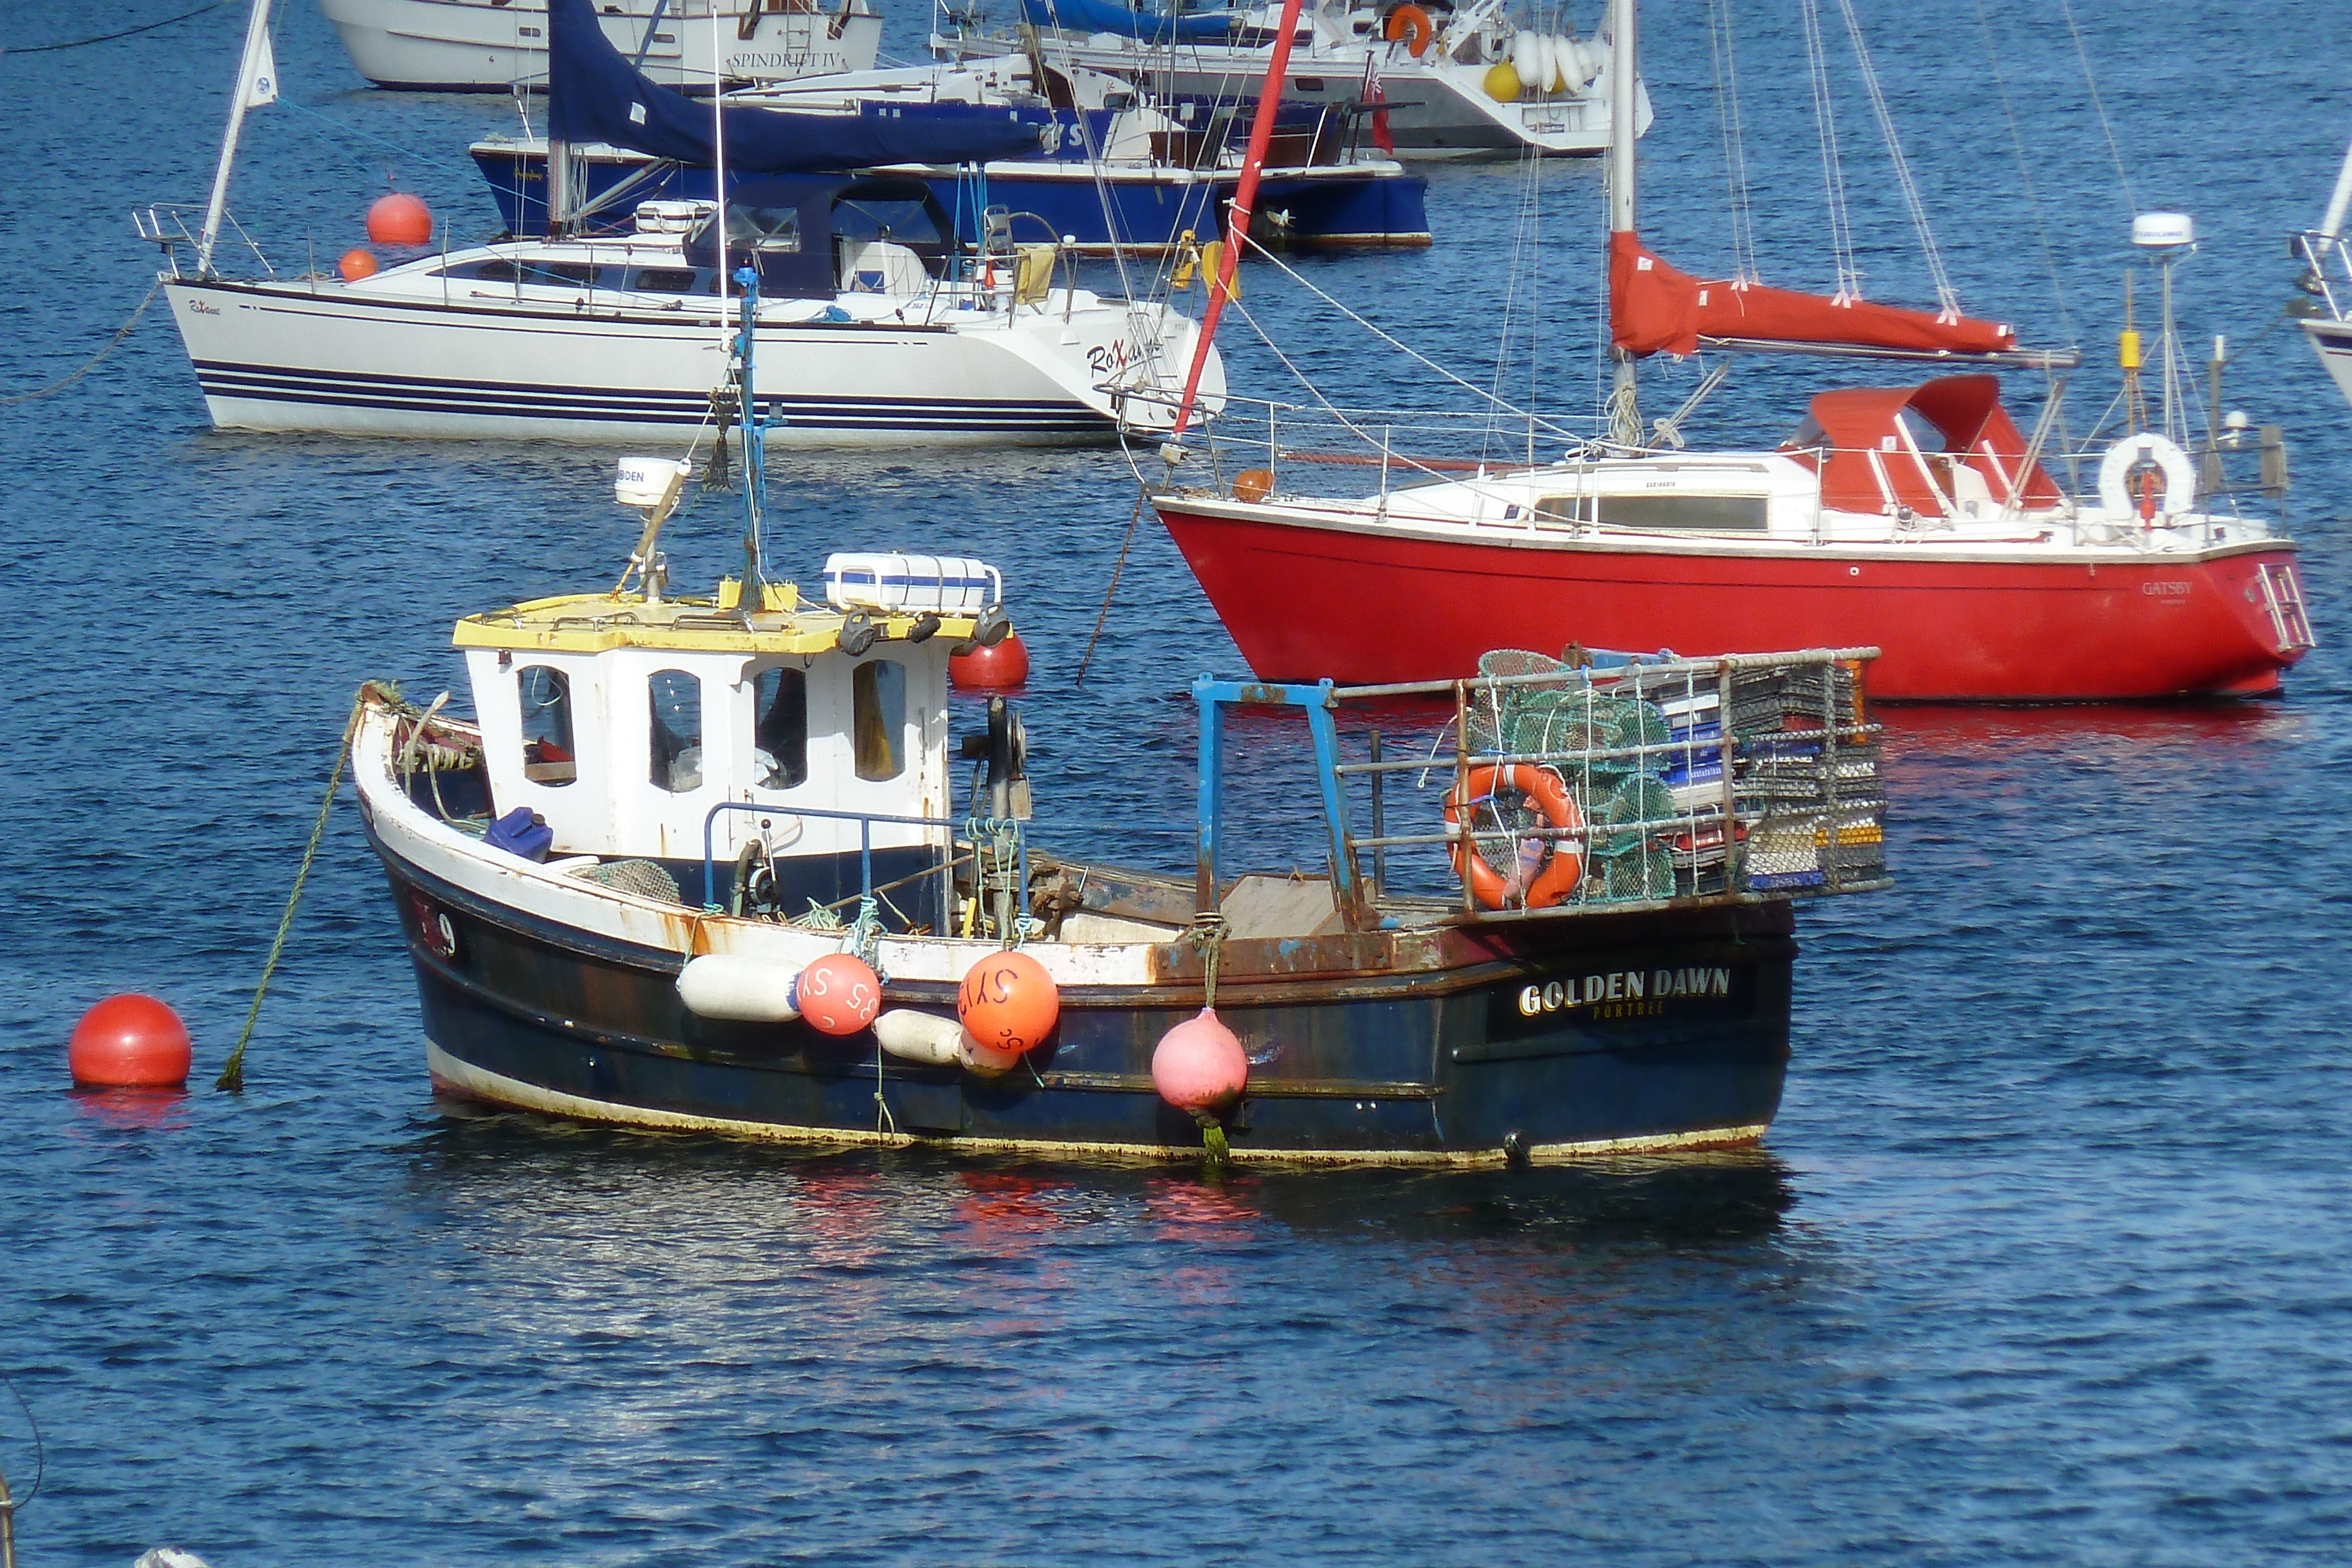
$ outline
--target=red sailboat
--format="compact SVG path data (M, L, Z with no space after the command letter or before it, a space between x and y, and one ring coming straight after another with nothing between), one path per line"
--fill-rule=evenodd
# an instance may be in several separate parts
M2001 405L1991 367L2073 362L2020 350L2012 329L1946 308L1935 313L1682 274L1643 246L1635 228L1630 133L1612 147L1610 284L1618 383L1610 434L1558 464L1493 472L1470 463L1419 464L1382 448L1379 493L1341 497L1292 492L1287 484L1318 469L1274 444L1267 463L1216 487L1171 487L1151 500L1248 663L1262 679L1380 683L1465 676L1495 645L1672 648L1685 655L1802 645L1877 645L1874 696L1922 701L2064 701L2268 694L2312 643L2291 540L2210 497L2214 464L2201 475L2178 439L2148 430L2125 435L2100 456L2096 495L2069 495ZM1789 440L1768 449L1698 453L1645 444L1633 409L1633 364L1647 354L1767 349L1930 363L1950 372L1909 387L1824 392ZM1616 0L1614 61L1633 68L1633 4ZM2135 371L2137 338L2126 333L2125 365Z

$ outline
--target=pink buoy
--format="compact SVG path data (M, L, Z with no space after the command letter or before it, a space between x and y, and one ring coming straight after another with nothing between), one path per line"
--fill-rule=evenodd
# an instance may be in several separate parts
M419 246L431 243L433 221L428 206L419 198L407 193L394 193L379 198L368 210L365 228L370 240L382 246Z
M1030 655L1019 633L1013 632L993 646L976 646L967 653L951 654L949 663L950 682L960 688L995 689L1024 685L1030 673Z
M108 997L91 1007L76 1026L68 1045L68 1064L74 1082L79 1086L112 1088L177 1088L184 1084L192 1065L192 1041L184 1023L170 1006L152 997L131 993Z
M835 1037L853 1034L873 1023L881 1004L880 982L871 967L854 955L840 952L818 958L794 977L790 1001L793 1008L815 1030Z
M1151 1074L1156 1092L1171 1106L1197 1117L1212 1117L1228 1110L1240 1100L1247 1083L1248 1061L1240 1041L1210 1008L1203 1008L1198 1015L1173 1027L1161 1038L1151 1058Z

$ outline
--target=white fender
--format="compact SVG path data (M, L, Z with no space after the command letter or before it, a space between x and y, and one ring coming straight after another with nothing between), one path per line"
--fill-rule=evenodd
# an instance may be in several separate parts
M958 1066L969 1037L958 1020L904 1009L895 1009L881 1013L871 1025L882 1051L908 1061L933 1066Z
M1599 77L1601 68L1597 48L1582 40L1570 38L1569 47L1574 65L1571 74L1572 84L1579 89L1588 87Z
M978 1076L993 1078L1004 1074L1023 1061L1023 1053L985 1045L971 1039L968 1033L963 1033L959 1060L965 1068Z
M793 986L799 971L770 962L737 955L708 954L690 958L675 984L687 1008L699 1017L736 1021L780 1023L794 1021L800 1015L793 1004Z
M2157 464L2164 477L2164 492L2158 507L2163 515L2180 515L2194 509L2196 472L2188 454L2176 443L2162 434L2144 432L2125 436L2113 444L2102 458L2098 475L2098 492L2103 511L2117 522L2137 517L2137 502L2126 482L2132 469L2147 461Z
M1581 79L1576 74L1578 65L1573 40L1564 36L1553 36L1549 40L1554 80L1553 90L1559 92L1573 91L1581 86Z
M1539 57L1540 36L1530 30L1517 33L1513 41L1510 58L1524 92L1540 92L1544 85L1540 78L1542 65Z

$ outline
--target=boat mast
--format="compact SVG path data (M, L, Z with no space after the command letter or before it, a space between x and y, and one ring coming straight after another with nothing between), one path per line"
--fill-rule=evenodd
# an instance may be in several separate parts
M1636 57L1637 0L1612 0L1610 66L1611 126L1607 167L1611 232L1631 235L1637 231L1636 164L1638 64ZM1612 444L1637 448L1643 441L1634 356L1626 350L1612 346L1612 386L1608 406L1607 438Z
M1163 453L1173 453L1187 425L1225 300L1231 295L1237 264L1252 222L1260 173L1268 147L1283 89L1301 6L1300 0L1285 0L1281 19L1262 83L1246 152L1225 224L1226 239L1211 290L1180 402Z
M277 95L277 78L268 34L269 0L253 0L230 111L197 247L196 270L199 276L211 276L212 257L226 212L226 197L247 109L273 102Z

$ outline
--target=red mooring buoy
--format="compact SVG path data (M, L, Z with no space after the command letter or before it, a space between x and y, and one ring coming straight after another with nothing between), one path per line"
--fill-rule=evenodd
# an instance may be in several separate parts
M345 253L338 263L339 273L346 282L356 282L374 275L380 268L373 253L366 248L355 246Z
M412 246L428 245L432 239L433 220L428 207L420 198L406 193L393 193L378 199L368 211L365 228L371 241L381 245Z
M192 1041L184 1023L172 1008L156 998L134 992L108 997L89 1009L74 1030L68 1047L68 1062L74 1082L79 1086L116 1088L161 1088L184 1086L192 1066Z
M977 646L968 653L950 655L948 671L951 684L961 688L997 689L1024 685L1030 672L1030 657L1024 643L1017 632L1010 632L994 646Z

